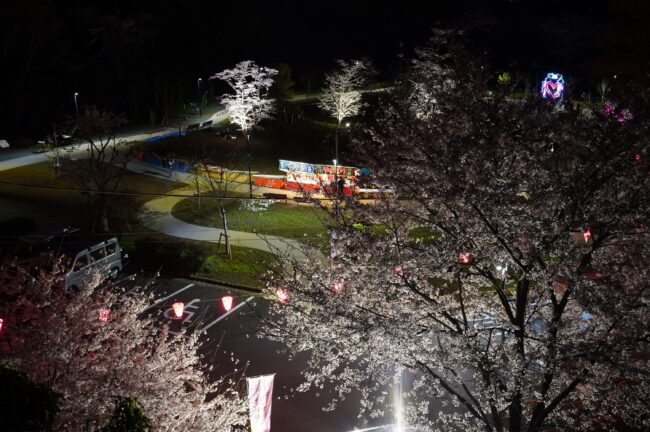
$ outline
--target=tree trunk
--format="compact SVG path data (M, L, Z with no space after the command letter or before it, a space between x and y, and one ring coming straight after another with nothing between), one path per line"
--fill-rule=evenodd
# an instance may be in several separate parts
M340 121L339 121L337 125L337 127L335 131L335 158L338 164L340 163L339 156L339 139Z
M104 201L102 201L100 205L100 220L103 232L108 232L110 231L109 227L108 212L108 204Z
M253 198L252 191L252 185L251 164L251 159L250 142L249 135L247 131L246 130L247 152L248 171L249 193L249 198L251 199Z
M224 234L225 238L226 250L229 257L230 258L232 258L232 255L229 235L228 233L228 229L227 216L224 205L222 200L219 200L220 209L222 217Z

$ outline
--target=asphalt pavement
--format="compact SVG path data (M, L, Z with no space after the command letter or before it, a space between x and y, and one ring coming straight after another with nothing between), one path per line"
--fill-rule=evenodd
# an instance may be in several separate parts
M331 389L325 388L319 392L298 393L290 391L302 382L301 372L306 366L306 355L299 355L291 360L285 344L255 337L267 314L268 300L244 291L238 291L225 286L212 285L181 279L167 279L159 278L151 288L160 300L151 307L151 313L160 318L161 325L165 322L170 323L170 331L187 333L195 331L204 331L207 339L202 352L206 359L210 359L206 366L214 366L214 374L229 373L246 363L246 377L267 374L275 374L271 430L286 432L351 432L362 423L357 418L359 407L358 396L346 400L333 412L323 412L321 407L327 402L326 396ZM185 313L181 319L174 318L171 305L176 302L185 302ZM221 299L226 295L235 297L230 314L225 311ZM390 419L383 421L371 421L367 427L385 425ZM237 358L241 363L237 366L232 364L231 357Z
M189 115L184 117L176 122L170 123L168 127L139 125L126 127L116 132L116 140L126 144L147 139L154 137L167 135L182 130L186 130L189 125L211 120L216 124L228 117L227 113L220 104L214 104L204 108L201 115ZM82 142L60 147L56 150L42 153L38 146L27 148L12 148L0 150L0 171L37 163L48 161L55 157L57 153L75 158L81 158L85 157L89 144Z

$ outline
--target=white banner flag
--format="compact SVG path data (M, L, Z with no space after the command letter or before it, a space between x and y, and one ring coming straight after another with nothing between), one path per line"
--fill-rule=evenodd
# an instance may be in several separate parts
M272 397L274 374L247 378L249 401L249 411L251 427L251 432L270 432L271 426L271 415Z

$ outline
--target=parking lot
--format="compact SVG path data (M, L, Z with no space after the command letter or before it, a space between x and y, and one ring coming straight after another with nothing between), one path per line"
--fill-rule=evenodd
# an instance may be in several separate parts
M182 332L186 334L193 331L205 332L224 324L229 317L239 317L242 313L251 314L251 307L247 304L256 298L247 293L237 291L224 286L207 285L201 283L178 279L158 279L153 286L158 300L147 309L160 319L161 323L166 323L170 325L170 332ZM178 311L174 311L173 304L183 303L181 316L177 316ZM230 307L226 308L223 301L223 297L231 297Z

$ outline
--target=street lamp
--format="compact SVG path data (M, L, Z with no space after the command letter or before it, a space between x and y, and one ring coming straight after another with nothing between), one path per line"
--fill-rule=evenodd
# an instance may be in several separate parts
M77 116L79 116L78 103L77 99L79 94L80 93L76 92L74 94L74 99L76 112Z
M201 108L201 103L202 99L201 94L201 84L202 78L198 78L197 83L199 96L198 107L199 109L199 113L200 117L202 115Z

